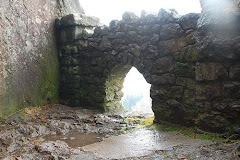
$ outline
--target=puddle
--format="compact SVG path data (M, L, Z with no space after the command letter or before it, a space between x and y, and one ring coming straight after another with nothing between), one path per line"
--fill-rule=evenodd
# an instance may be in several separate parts
M99 143L94 143L96 144L88 145L81 148L85 151L95 152L96 156L100 157L104 159L123 159L129 157L137 157L147 155L152 153L153 151L158 150L172 150L174 146L181 145L196 145L208 143L207 141L192 139L186 136L184 136L177 132L157 132L156 130L152 129L143 128L134 131L130 133L107 139Z
M89 134L83 133L72 133L70 134L64 135L48 136L47 136L43 138L47 141L55 141L60 140L65 142L69 145L68 146L73 148L80 147L92 144L98 142L103 136L102 134L92 133L87 133Z

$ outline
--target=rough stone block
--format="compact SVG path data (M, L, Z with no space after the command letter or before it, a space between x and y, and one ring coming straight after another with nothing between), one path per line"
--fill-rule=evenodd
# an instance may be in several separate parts
M199 81L210 80L212 81L218 79L220 77L226 77L228 76L228 72L227 71L224 67L224 66L219 63L202 63L197 65L195 70L196 76L196 80Z
M217 102L213 104L213 108L225 115L227 115L228 118L233 120L235 119L239 119L235 117L239 117L240 113L240 100L238 99L227 99L229 100L224 100L220 102Z
M162 102L158 103L160 102L155 103L153 100L153 104L152 108L156 116L155 121L159 122L163 121L164 122L169 122L175 124L180 124L187 125L187 121L185 118L187 113L185 111L186 109L184 105L177 101L173 99L168 99L170 100L165 101L165 103Z
M178 22L179 22L181 26L184 30L195 29L197 26L197 22L200 16L200 14L194 13L191 13L187 14L181 17L180 18Z
M172 71L174 66L173 57L169 56L165 57L163 57L156 60L153 65L155 67L152 70L152 71L154 74L159 73L163 73L170 72ZM153 63L149 61L153 61L152 60L151 58L148 62L149 63Z
M198 128L199 128L206 131L218 133L224 133L228 131L229 131L230 126L227 124L229 124L227 120L222 116L215 113L211 113L209 114L205 114L201 115L197 121L197 124Z
M106 36L103 36L100 43L99 48L102 50L109 49L111 46L111 44Z
M192 89L190 90L195 90L196 88L196 83L195 79L181 77L177 77L176 82L176 84L184 87L185 88Z
M171 22L178 21L176 20L180 17L179 16L176 10L173 9L169 10L161 8L159 11L158 16L158 20L161 22Z
M240 98L240 82L238 81L227 81L229 82L224 82L222 83L223 87L223 94L224 94L226 98Z
M217 1L201 0L202 12L197 24L198 28L202 29L213 30L220 29L231 30L235 28L237 22L239 25L239 21L237 20L240 14L239 11L239 1L237 0L225 0Z
M123 21L127 23L129 22L133 22L139 19L139 18L135 13L129 12L125 12L124 14L123 12L122 19Z
M213 99L217 97L219 97L223 95L223 91L222 86L220 83L208 83L210 84L205 84L197 85L196 88L196 99L201 100Z
M170 96L169 98L169 87L168 85L162 86L158 86L153 84L151 87L151 92L150 90L151 97L154 101L163 100L165 100L171 98Z
M240 37L238 33L220 32L216 32L218 33L208 33L208 35L203 38L200 43L199 53L199 57L200 59L205 61L211 59L215 59L213 60L218 61L235 60L240 59Z
M99 23L99 18L90 16L86 16L85 14L69 14L69 15L62 17L60 21L62 26L90 26L94 27L98 25Z
M70 75L80 74L81 70L79 66L63 66L65 67L61 67L61 73L65 74Z
M174 71L177 76L179 76L193 78L195 77L195 68L194 64L190 63L184 63L176 62L174 67Z
M190 90L186 89L185 88L183 98L183 102L190 105L195 105L195 91Z
M60 59L60 63L64 66L75 66L80 64L78 59L71 56L65 56L65 57Z
M175 86L171 87L167 94L169 94L169 96L173 98L180 99L183 97L183 87L181 86Z
M167 73L165 74L164 74L160 76L153 75L152 78L153 85L154 84L174 84L176 80L176 78L174 74Z
M185 36L183 36L181 37L176 39L172 39L164 41L160 41L159 44L159 55L163 56L170 53L173 53L181 51L183 48L187 46L187 41Z
M71 42L75 40L80 39L84 30L81 26L75 26L70 28L64 29L62 29L61 32L61 39L60 39L62 43L69 42Z
M167 40L173 38L177 38L181 37L184 33L184 32L180 26L179 24L175 23L168 23L170 24L165 24L161 26L159 35L161 40Z
M199 54L197 49L195 45L190 45L181 50L181 52L178 52L174 54L174 58L176 61L183 62L194 62L198 60Z
M240 80L240 63L236 63L238 64L234 64L233 67L232 65L229 71L229 76L231 79L235 79Z

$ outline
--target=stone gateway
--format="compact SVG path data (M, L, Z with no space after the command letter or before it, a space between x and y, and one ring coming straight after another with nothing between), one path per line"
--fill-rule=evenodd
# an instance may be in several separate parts
M141 17L137 17L135 14L127 12L123 14L121 21L112 21L108 27L104 26L98 26L97 19L80 14L70 14L58 20L58 29L61 34L60 39L60 98L62 103L74 106L90 106L97 109L107 111L114 111L121 110L123 107L120 100L123 95L122 91L124 78L133 65L145 78L151 85L152 108L155 115L155 122L167 122L189 126L196 126L199 130L203 130L211 132L223 133L230 132L239 127L240 103L240 53L239 14L234 14L237 18L234 23L226 22L223 26L220 20L212 24L208 19L214 19L211 14L204 14L213 6L202 1L203 10L202 14L197 14L191 13L180 17L175 10L167 10L161 9L157 15L142 13ZM229 11L227 14L234 13Z

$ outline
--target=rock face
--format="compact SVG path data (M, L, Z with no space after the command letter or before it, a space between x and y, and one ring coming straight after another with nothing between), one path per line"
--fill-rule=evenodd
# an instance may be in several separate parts
M224 133L230 131L231 126L237 126L239 113L239 100L240 96L239 83L239 60L240 38L239 29L231 30L220 29L215 31L205 27L207 18L204 13L208 6L203 9L203 14L189 14L181 17L173 10L160 10L158 15L151 14L147 15L146 13L140 18L134 14L129 12L123 13L123 21L112 21L109 27L97 27L94 23L82 25L76 23L72 23L67 26L64 24L60 24L59 29L64 36L64 32L68 32L69 37L61 39L60 57L61 71L60 93L61 101L66 104L74 106L83 105L88 105L102 110L109 111L123 109L120 100L122 96L121 90L123 86L124 77L132 66L137 68L151 85L152 108L155 114L155 121L158 122L162 121L191 126L194 125L200 129L212 132ZM71 23L73 18L64 17L61 21L68 19ZM87 34L88 29L92 29L93 34ZM76 28L80 31L76 33Z
M56 37L55 20L59 15L70 14L73 8L77 12L83 12L80 6L74 5L71 4L79 4L78 0L72 0L68 1L62 0L61 1L55 0L45 0L25 1L21 0L17 1L5 0L0 2L0 117L7 115L20 109L26 106L37 106L49 103L58 103L59 65Z

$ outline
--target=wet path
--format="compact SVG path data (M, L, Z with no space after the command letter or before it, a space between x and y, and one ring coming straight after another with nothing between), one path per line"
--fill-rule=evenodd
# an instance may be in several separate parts
M155 127L136 129L137 128L151 124L152 118L128 115L110 114L102 114L94 111L81 108L72 108L60 105L46 106L26 109L7 118L0 120L0 160L44 160L48 159L57 160L63 159L74 160L101 160L110 159L133 160L177 160L181 159L194 160L238 160L240 153L240 145L239 141L235 142L215 142L203 140L196 138L193 139L178 132L157 131L153 129Z
M154 151L159 150L170 150L174 147L180 145L191 145L195 147L211 144L213 142L197 139L192 139L177 132L163 132L159 133L153 129L149 129L143 128L144 129L139 129L130 133L110 138L102 142L89 145L82 147L83 150L92 152L98 157L105 159L120 159L130 157L137 157L144 156L150 154Z

